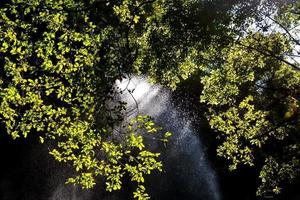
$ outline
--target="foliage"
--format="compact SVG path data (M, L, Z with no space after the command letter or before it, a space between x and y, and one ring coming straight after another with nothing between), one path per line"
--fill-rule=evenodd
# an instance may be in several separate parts
M162 171L162 163L158 161L159 153L154 153L146 149L142 135L148 133L152 134L159 131L149 117L139 116L130 123L127 129L122 131L121 135L115 133L114 129L122 120L121 112L124 108L124 102L115 102L114 83L120 75L118 67L113 65L113 53L104 54L111 45L107 44L116 33L113 25L95 25L87 8L94 5L94 1L80 1L70 0L66 1L14 0L0 9L0 53L1 71L0 92L1 96L0 115L0 120L5 125L7 132L13 139L35 133L39 136L42 143L46 140L54 140L56 143L50 151L56 160L71 164L78 176L69 179L68 183L80 184L84 188L92 188L95 184L95 178L100 175L105 177L108 191L117 190L121 188L123 174L128 174L138 186L134 196L139 199L148 199L143 183L145 174L149 174L154 170ZM124 0L123 5L113 5L116 20L120 14L120 22L126 22L128 14L123 14L128 11L121 6L126 6ZM167 137L162 137L163 142L167 142ZM121 15L118 6L123 10Z
M42 143L46 140L53 140L55 144L49 153L58 161L69 163L77 173L67 182L81 185L85 188L94 187L97 175L106 177L107 191L120 190L122 183L122 178L126 173L137 186L133 196L138 199L149 199L143 184L146 174L162 169L162 163L158 160L160 155L145 148L144 137L159 131L149 117L139 116L134 119L119 132L114 129L122 123L125 104L117 100L118 92L114 87L114 83L130 74L147 74L151 82L158 82L174 89L184 80L197 75L199 88L202 92L200 100L207 108L207 120L221 141L216 154L227 159L231 170L236 169L240 164L259 165L262 169L260 175L262 183L258 190L258 195L270 190L276 193L280 192L282 183L296 178L299 174L299 91L300 77L298 57L300 44L297 32L299 24L299 2L283 3L279 1L245 1L237 0L227 3L216 1L160 0L111 0L107 1L95 0L84 1L78 0L53 1L49 0L13 0L4 2L0 10L0 121L6 127L7 133L15 139L30 134L36 134ZM167 132L159 140L165 144L172 133Z
M300 140L297 134L299 130L299 88L300 80L299 63L292 61L286 56L294 51L293 41L284 33L276 32L272 32L268 34L264 34L260 32L249 32L246 36L236 41L222 54L224 61L221 65L213 69L209 68L205 71L209 72L202 79L203 88L201 97L201 101L205 103L209 106L209 111L207 115L210 125L217 133L222 142L219 146L217 150L218 155L227 159L230 163L230 170L236 169L239 164L244 164L252 166L260 159L264 159L265 161L261 169L260 176L262 183L258 189L257 194L262 195L266 192L270 191L278 194L281 189L281 184L287 181L291 182L294 179L299 175L299 144Z
M145 147L143 136L145 133L154 134L158 132L159 128L155 127L154 122L147 116L138 116L130 121L126 129L122 131L123 137L117 143L113 141L101 141L101 138L94 140L95 145L91 144L84 144L90 148L82 148L82 152L77 156L69 145L69 141L65 142L59 142L58 146L60 150L54 149L49 153L55 156L54 157L60 161L68 162L72 162L74 167L79 174L73 178L69 178L68 183L74 183L82 185L85 188L92 188L95 184L95 176L106 176L106 188L108 191L119 190L122 184L121 178L126 174L130 176L132 181L137 183L137 189L134 193L134 197L140 199L148 199L149 195L145 192L144 181L144 176L151 173L154 170L162 171L162 163L157 160L160 154L149 151ZM166 140L169 136L168 131L162 140ZM91 140L91 137L83 139ZM119 132L112 134L120 134Z

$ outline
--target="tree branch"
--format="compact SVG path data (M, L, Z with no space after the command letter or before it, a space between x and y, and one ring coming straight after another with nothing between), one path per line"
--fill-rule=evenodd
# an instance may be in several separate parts
M270 16L268 15L266 15L269 19L281 27L288 35L292 40L293 41L298 45L300 45L300 41L293 37L293 36L287 28L279 22Z
M292 67L296 70L300 71L300 67L295 64L288 61L277 55L274 55L271 51L264 49L265 50L260 50L256 48L249 46L245 45L238 41L236 41L236 45L237 44L244 47L258 52L259 53L263 54L263 55L275 58L280 61Z

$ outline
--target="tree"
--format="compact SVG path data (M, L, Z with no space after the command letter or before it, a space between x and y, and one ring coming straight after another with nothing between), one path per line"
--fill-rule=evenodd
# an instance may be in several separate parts
M116 51L113 49L128 38L118 34L119 30L114 26L122 26L122 22L127 23L131 16L126 6L133 1L114 2L88 1L16 0L12 0L0 8L0 41L1 45L0 50L1 73L0 78L0 121L6 128L7 132L13 139L30 134L37 134L42 144L45 140L52 140L56 142L49 153L60 162L70 163L77 175L68 179L68 183L80 184L84 188L94 187L96 176L104 176L106 180L106 189L109 191L121 189L123 175L128 174L138 187L133 194L136 199L148 199L149 197L143 185L144 175L149 174L154 170L162 171L162 163L158 160L159 154L146 149L142 135L146 133L153 134L159 130L148 116L138 116L130 121L127 127L123 128L121 133L116 134L115 128L122 120L121 112L124 108L124 102L116 101L114 84L115 80L126 73L125 69L121 69L120 56L126 54L121 50ZM91 7L98 3L114 11L113 17L108 12L103 20L120 20L114 23L95 26L92 20ZM164 143L171 134L168 132L161 139ZM140 6L136 0L133 6ZM118 40L110 43L111 38ZM136 17L133 23L138 23ZM126 43L123 48L126 49Z
M255 31L249 31L242 37L236 40L221 53L225 61L218 67L205 69L209 73L202 78L203 89L201 97L201 101L207 104L209 108L207 115L210 125L217 132L219 137L222 141L217 150L218 155L229 160L230 164L230 170L235 170L240 163L252 166L264 159L260 174L261 183L256 194L261 195L267 192L279 193L282 188L282 183L291 182L300 174L300 153L299 123L299 89L300 65L295 58L299 56L299 37L289 30L295 28L299 25L299 2L280 6L275 9L280 15L275 14L269 10L269 5L262 4L268 12L256 13L256 19L257 27ZM264 21L258 21L263 16L271 20L271 25Z
M0 67L0 120L10 135L15 139L28 134L38 134L42 143L46 140L53 140L55 144L50 152L58 161L70 163L78 175L70 178L67 182L80 184L85 188L93 187L97 176L106 176L107 190L111 191L120 189L123 174L128 174L138 187L133 196L139 199L149 199L143 184L145 175L162 168L162 163L158 160L159 154L146 149L143 140L143 135L155 133L159 130L148 116L137 116L117 133L114 128L120 125L123 118L122 111L125 107L124 102L119 102L116 97L119 91L115 89L114 82L131 74L147 74L151 82L158 82L174 89L182 81L197 75L201 81L198 87L202 89L201 102L207 106L207 117L211 126L217 133L221 143L217 150L218 155L229 159L232 171L240 164L254 165L257 161L264 160L261 173L262 184L258 191L258 195L269 189L276 193L280 191L280 185L282 181L294 179L299 173L298 103L299 99L299 64L296 59L299 55L299 39L295 32L299 22L299 2L295 1L283 5L280 1L244 1L238 0L228 3L221 1L155 0L111 0L107 1L97 0L82 1L78 0L55 1L49 0L11 0L4 3L0 10ZM159 139L164 142L171 136L168 131Z

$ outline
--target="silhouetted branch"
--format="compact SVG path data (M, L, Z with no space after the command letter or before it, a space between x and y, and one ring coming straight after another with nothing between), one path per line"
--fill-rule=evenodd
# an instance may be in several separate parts
M300 45L299 39L298 41L296 38L293 37L293 36L287 28L279 22L273 18L271 16L267 15L268 18L275 23L281 27L288 35L292 40L293 41L298 45Z

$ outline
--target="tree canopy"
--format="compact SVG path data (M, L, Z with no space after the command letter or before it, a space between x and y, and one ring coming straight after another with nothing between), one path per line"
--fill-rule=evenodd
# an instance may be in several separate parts
M261 166L260 183L257 194L261 195L269 191L280 193L282 183L295 179L300 174L299 101L300 68L299 61L300 38L298 34L300 24L300 1L292 1L285 3L278 1L225 1L153 0L91 0L87 1L77 0L54 1L50 0L10 0L1 3L0 18L0 120L7 132L13 139L30 134L38 135L42 144L44 140L54 142L50 154L60 162L70 163L77 175L69 178L68 182L82 185L83 189L94 187L97 176L105 176L108 191L119 190L122 184L122 178L126 173L137 186L133 196L138 199L148 199L149 197L143 184L145 175L155 170L162 170L162 164L159 160L159 152L153 152L145 147L143 138L144 134L156 134L161 142L166 142L171 135L155 125L149 116L138 116L126 124L119 133L114 128L122 123L125 103L118 100L117 96L120 91L115 87L115 80L121 80L131 74L146 74L150 81L168 86L174 91L179 83L196 75L200 81L197 83L202 95L198 99L206 108L205 115L220 142L216 153L229 161L229 169L234 170L241 164Z
M159 131L148 116L139 116L131 121L121 134L116 136L114 132L115 125L121 121L121 112L124 107L124 102L117 102L112 107L110 102L114 101L114 81L121 75L119 57L123 52L118 55L114 53L114 47L108 44L111 39L120 37L112 25L98 27L89 19L90 11L86 11L94 2L72 1L13 1L2 8L0 12L1 58L1 104L0 108L1 120L4 124L9 135L16 139L22 135L25 137L33 132L39 136L42 144L46 138L57 142L50 151L56 160L70 163L78 175L70 178L67 182L79 184L84 188L92 188L95 184L95 176L106 176L107 191L117 190L121 188L121 178L126 172L137 185L137 189L133 196L139 199L147 199L148 196L143 185L145 175L156 169L161 171L162 163L156 159L160 155L146 149L141 134L147 132L152 134ZM110 8L116 11L116 20L119 14L118 7L123 5L115 5ZM171 134L167 133L161 140L165 141ZM122 14L120 21L126 20Z

